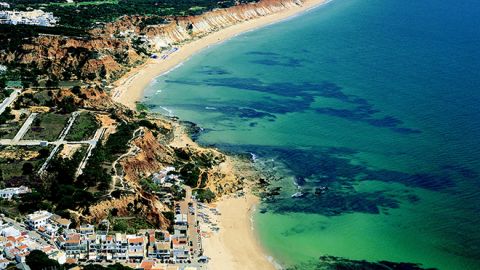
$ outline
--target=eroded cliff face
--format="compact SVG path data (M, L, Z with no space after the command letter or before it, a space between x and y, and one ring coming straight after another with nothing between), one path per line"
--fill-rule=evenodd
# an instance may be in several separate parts
M48 74L48 77L63 80L76 80L80 79L91 80L96 80L100 79L113 80L117 78L121 75L131 66L137 65L143 61L143 58L136 52L128 41L104 36L100 37L86 38L81 38L54 36L39 36L28 41L14 50L0 53L0 62L15 65L22 64L31 69L38 69L44 74Z
M129 27L127 22L123 20L110 24L105 28L106 32L111 33L115 29L122 29L124 32L127 28L136 33L145 35L148 42L152 49L157 50L161 50L172 45L182 43L195 38L200 37L238 23L264 16L295 7L303 5L303 0L263 0L256 3L241 4L230 8L213 10L197 16L179 17L171 18L171 22L167 24L161 25L148 26L142 29L136 27L132 27L134 24ZM128 20L133 18L124 18Z
M141 216L159 228L166 229L169 224L168 220L162 215L163 211L169 210L157 200L154 196L149 194L135 193L136 194L123 195L119 198L115 198L103 201L89 207L87 212L89 213L78 220L81 222L86 222L94 224L98 224L99 223L110 215L114 215L120 217L135 216Z
M124 178L133 185L137 186L140 179L147 177L160 170L175 163L175 154L171 148L159 142L159 140L153 135L152 131L145 129L143 135L135 139L132 143L133 147L135 148L132 156L128 156L120 161L124 171Z

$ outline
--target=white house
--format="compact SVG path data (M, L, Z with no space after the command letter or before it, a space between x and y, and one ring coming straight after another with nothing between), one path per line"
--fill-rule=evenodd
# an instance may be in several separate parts
M21 235L21 232L12 226L9 227L4 228L0 231L0 235L4 237L10 237L8 236L17 237Z
M9 200L13 197L21 194L30 193L31 191L28 187L22 186L18 187L1 189L0 192L0 198Z
M44 227L46 226L48 221L52 215L51 213L47 211L41 210L42 211L37 211L32 214L27 215L27 218L26 222L29 227L37 229L40 227Z

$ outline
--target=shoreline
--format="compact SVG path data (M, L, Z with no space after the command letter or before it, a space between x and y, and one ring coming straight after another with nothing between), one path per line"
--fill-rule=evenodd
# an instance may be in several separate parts
M273 260L267 253L261 244L253 227L253 222L252 218L260 199L249 191L242 196L229 195L223 197L218 201L214 203L214 207L221 215L217 217L219 231L211 233L209 237L203 237L202 242L205 256L209 257L208 268L212 270L235 269L256 269L273 270L278 269Z
M216 232L210 232L209 237L202 237L202 243L204 250L204 254L210 258L207 268L212 270L235 269L259 269L274 270L280 268L262 245L254 228L253 217L257 206L260 202L259 198L253 194L249 187L245 187L245 195L240 197L233 194L221 197L215 204L221 215L216 217L220 230ZM329 2L329 0L306 0L303 5L283 10L279 12L239 23L219 30L202 37L177 46L178 50L169 54L167 59L161 60L161 55L156 59L150 59L145 63L134 68L114 83L111 95L113 100L131 109L136 110L136 105L144 96L145 91L155 78L165 74L180 66L193 55L211 46L219 44L240 34L247 32L288 19ZM187 134L181 134L183 138ZM189 139L180 141L190 141Z
M330 0L306 0L302 6L298 6L282 10L282 11L242 22L219 30L202 37L193 40L177 46L178 50L169 54L167 58L163 60L159 57L158 59L148 59L146 63L140 65L134 68L112 84L113 88L111 94L113 100L130 108L135 110L137 101L138 103L144 96L145 91L155 78L165 74L179 66L193 55L209 47L223 42L240 34L273 24L295 16L319 6L326 4Z

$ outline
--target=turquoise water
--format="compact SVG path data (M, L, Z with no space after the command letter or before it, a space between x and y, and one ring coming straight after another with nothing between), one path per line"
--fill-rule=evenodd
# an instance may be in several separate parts
M299 265L305 269L319 263L318 256L327 255L355 260L409 262L442 269L480 269L480 180L480 117L480 2L473 0L402 0L336 0L324 6L289 20L241 35L222 44L205 50L168 74L158 78L147 90L145 103L155 111L175 115L198 124L205 129L198 139L201 143L240 153L255 153L260 166L276 176L271 185L282 188L279 196L263 203L255 221L262 242L276 261L286 266ZM290 198L299 188L306 194L303 198Z

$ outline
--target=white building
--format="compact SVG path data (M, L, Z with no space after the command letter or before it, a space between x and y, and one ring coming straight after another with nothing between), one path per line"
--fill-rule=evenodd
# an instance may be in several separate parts
M0 189L0 198L9 200L12 199L13 196L16 196L22 194L30 193L31 191L28 187L23 186L12 188L10 188Z
M4 228L0 231L0 235L4 237L17 237L21 235L21 232L13 227L14 226L11 226Z
M46 226L48 221L52 215L50 212L41 210L42 211L37 211L32 214L27 215L27 219L26 222L29 227L37 229L40 227L44 227Z
M5 2L0 2L0 8L8 8L6 9L10 8L10 4L9 4Z
M51 13L45 12L42 10L34 10L30 11L0 11L0 24L10 24L14 25L21 24L32 25L49 26L55 26L57 23L57 18Z
M175 180L175 179L177 176L170 175L169 173L173 171L175 171L175 167L168 166L159 172L154 174L152 179L155 184L162 185L170 180Z

